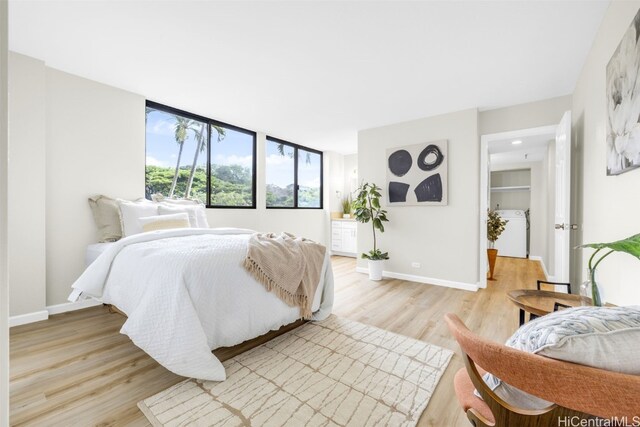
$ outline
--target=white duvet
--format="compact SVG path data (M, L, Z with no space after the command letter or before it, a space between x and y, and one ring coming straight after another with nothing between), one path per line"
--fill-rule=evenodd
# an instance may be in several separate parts
M72 287L71 301L89 297L100 298L104 303L113 304L127 314L128 318L120 331L167 369L179 375L207 380L220 381L225 380L225 372L221 363L210 351L215 348L234 345L276 329L299 318L299 308L288 306L251 277L242 266L251 230L226 228L222 229L188 229L155 231L127 237L115 243L90 265ZM330 314L333 303L333 276L327 253L313 305L314 320L322 320Z

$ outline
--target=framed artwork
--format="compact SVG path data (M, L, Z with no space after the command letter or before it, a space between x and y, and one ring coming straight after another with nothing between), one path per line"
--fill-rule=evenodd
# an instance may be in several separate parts
M607 175L617 175L636 168L640 167L640 44L637 40L640 36L640 10L635 16L606 67L607 127L606 149L607 155Z
M427 143L387 149L387 193L389 206L440 206L447 205L447 176L448 140L442 140Z

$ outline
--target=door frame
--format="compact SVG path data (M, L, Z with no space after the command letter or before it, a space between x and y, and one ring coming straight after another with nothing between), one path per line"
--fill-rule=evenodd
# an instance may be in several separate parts
M558 124L556 124L539 127L481 135L480 142L480 177L479 230L479 288L487 288L487 250L488 246L487 239L487 215L489 191L489 177L490 171L488 162L489 160L489 148L492 142L508 139L515 139L544 134L555 135Z

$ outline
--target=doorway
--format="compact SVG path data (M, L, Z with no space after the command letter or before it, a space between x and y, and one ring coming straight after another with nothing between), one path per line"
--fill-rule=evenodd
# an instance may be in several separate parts
M564 282L569 282L569 226L568 222L570 198L570 112L566 112L559 124L481 136L480 199L480 246L479 251L480 287L487 287L487 209L497 210L508 221L506 229L496 243L499 256L509 256L539 261L548 280Z

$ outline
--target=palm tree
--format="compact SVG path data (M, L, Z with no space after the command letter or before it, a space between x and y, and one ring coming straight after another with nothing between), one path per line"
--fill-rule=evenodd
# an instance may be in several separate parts
M189 198L197 165L197 161L200 153L205 151L207 146L208 136L205 131L206 127L206 123L201 123L200 129L193 129L196 138L196 144L197 144L191 169L185 192L185 198ZM211 128L216 130L217 134L217 142L221 142L226 136L225 129L219 126L211 124Z
M285 152L284 150L285 144L281 143L278 143L276 148L280 155L283 157L285 156ZM311 164L311 154L312 153L308 152L306 154L306 164ZM292 154L290 154L289 157L292 157Z
M175 190L179 174L179 170L182 152L184 147L184 144L188 136L188 132L192 127L194 121L177 115L174 115L175 121L174 134L176 143L179 145L179 150L173 179L169 195L170 198L173 197Z

